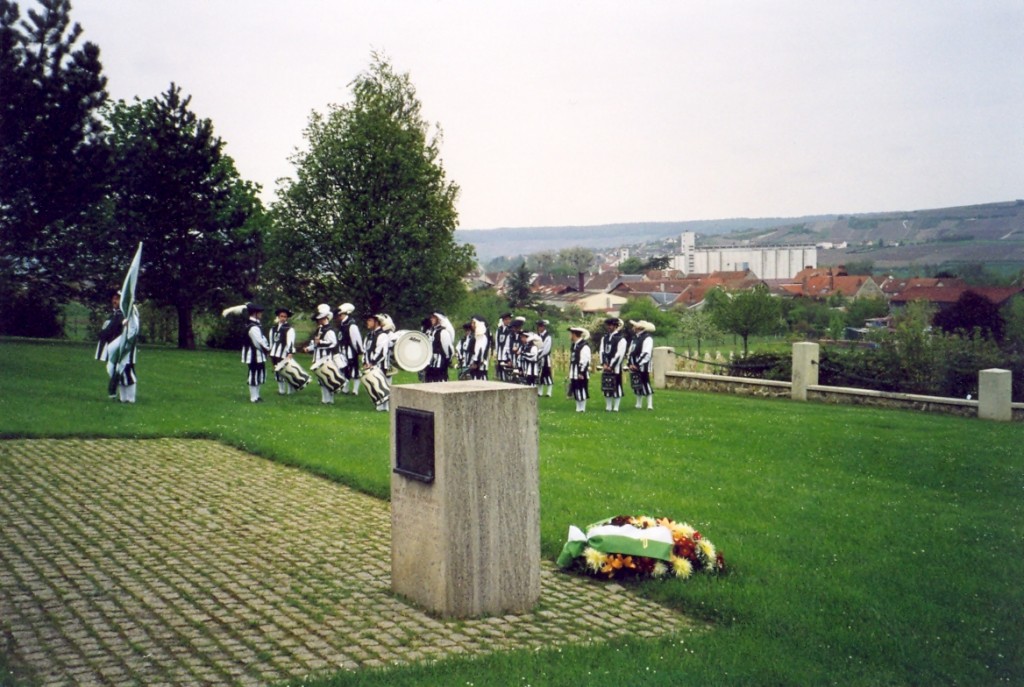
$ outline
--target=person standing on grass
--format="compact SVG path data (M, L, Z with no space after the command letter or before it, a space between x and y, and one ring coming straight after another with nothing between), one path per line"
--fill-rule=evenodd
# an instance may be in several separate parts
M260 387L265 382L266 374L265 362L270 351L270 345L261 329L260 318L264 309L262 306L253 302L248 302L245 307L248 314L248 319L246 323L246 334L242 350L242 362L248 364L248 384L251 403L258 403L263 401L260 395Z
M645 320L630 321L635 333L629 353L629 369L631 373L631 386L637 398L635 407L639 409L643 407L643 402L646 397L648 411L653 409L653 389L651 383L651 376L653 353L653 339L651 335L655 330L655 325Z
M269 330L269 337L270 349L269 356L275 368L275 377L278 387L278 394L283 395L292 393L292 388L276 369L277 364L286 359L291 359L295 351L295 331L288 321L293 314L288 308L280 307L275 310L276 322Z
M551 398L553 386L553 375L551 365L551 356L552 338L548 329L549 323L546 319L537 320L536 327L536 335L540 338L538 359L539 375L537 387L538 389L538 396L543 396L546 388L546 396Z
M467 321L462 325L463 335L456 346L455 355L458 380L465 380L471 378L470 369L470 361L473 356L475 347L474 326L472 321Z
M363 341L363 374L368 393L377 411L389 411L389 401L390 379L387 375L390 365L391 342L387 327L393 328L393 321L385 314L368 315L365 324L367 332Z
M119 343L124 343L122 338L130 324L137 333L139 326L138 309L132 304L130 318L127 318L121 308L121 291L114 289L111 293L111 311L98 336L98 341L95 358L106 363L111 380L108 389L109 398L125 403L135 403L137 383L135 367L136 359L136 348L134 344L123 346L121 372L118 371L112 361L112 348L116 349Z
M506 381L506 376L507 368L501 363L505 362L503 357L510 331L510 326L512 319L512 315L509 311L500 315L500 324L496 327L493 347L495 358L496 376L499 381Z
M576 401L576 412L585 412L587 400L589 396L589 371L591 360L591 351L588 343L589 331L581 327L568 327L571 338L569 375L570 387L570 394Z
M95 359L106 363L108 359L108 348L111 342L119 336L123 330L124 322L124 317L120 307L120 291L115 289L110 293L111 305L111 311L99 333ZM109 398L116 399L118 393L112 393Z
M520 342L516 361L516 365L519 372L519 379L521 383L532 387L536 385L539 374L539 358L540 350L539 346L540 340L539 336L531 332L520 332Z
M469 353L467 357L470 378L477 380L486 380L489 361L491 343L486 322L479 316L474 316L471 320L473 340L468 347Z
M526 319L520 315L510 320L507 328L503 347L498 352L499 366L504 375L501 381L512 382L517 381L515 372L522 329Z
M616 317L609 317L604 321L606 332L600 342L600 359L602 367L601 385L606 404L605 412L618 412L621 399L624 394L622 382L622 372L627 350L627 343L621 330L623 325L622 320Z
M337 348L337 335L330 325L333 314L327 304L320 304L313 317L317 324L313 339L307 346L305 350L313 354L313 365L323 360L330 360L333 365L333 357ZM321 404L334 404L334 392L318 374L318 382L321 388Z
M438 311L430 315L431 328L428 334L431 340L432 354L425 372L425 382L449 382L448 370L454 353L454 329L444 314Z
M358 325L351 315L354 311L354 306L350 303L344 303L338 306L338 330L337 334L338 348L338 366L342 371L345 381L340 393L357 396L359 387L360 357L362 353L362 339Z

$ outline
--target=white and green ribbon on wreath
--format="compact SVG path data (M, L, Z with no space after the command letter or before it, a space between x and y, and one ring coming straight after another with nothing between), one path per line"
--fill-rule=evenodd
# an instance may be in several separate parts
M576 526L570 526L567 540L557 561L560 567L567 567L588 548L607 554L618 554L645 557L666 561L671 560L674 544L672 532L668 527L662 526L639 528L629 524L619 526L609 524L605 521L588 527L586 534Z

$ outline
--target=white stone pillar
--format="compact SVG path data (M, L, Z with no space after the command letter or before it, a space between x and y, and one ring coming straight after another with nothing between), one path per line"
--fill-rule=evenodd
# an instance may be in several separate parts
M793 345L791 398L795 400L807 401L807 390L809 386L818 384L819 372L820 348L819 344L808 342L798 342Z
M391 433L392 591L444 617L461 618L529 612L540 597L540 557L538 431L537 397L535 388L498 382L466 381L458 382L400 385L391 390Z
M1012 421L1012 372L1008 370L994 368L979 371L979 390L978 408L978 418L1000 421Z
M674 371L676 359L675 352L673 347L654 347L652 354L652 370L651 381L653 389L662 389L666 388L666 371Z

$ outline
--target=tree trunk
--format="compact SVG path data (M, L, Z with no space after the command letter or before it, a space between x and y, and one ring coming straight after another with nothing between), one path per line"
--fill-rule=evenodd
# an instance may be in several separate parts
M195 341L192 317L192 307L184 304L179 304L176 306L178 317L178 349L195 350Z

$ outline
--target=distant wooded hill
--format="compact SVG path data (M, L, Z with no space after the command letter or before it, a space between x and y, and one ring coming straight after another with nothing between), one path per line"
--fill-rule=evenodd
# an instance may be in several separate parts
M457 240L473 244L482 263L499 256L525 255L542 251L581 246L599 251L628 246L637 254L663 249L674 241L677 249L680 234L686 230L698 233L698 245L748 242L752 245L829 244L847 246L819 250L819 264L825 265L856 261L871 261L879 268L906 266L911 264L936 265L953 262L1024 263L1024 199L1006 202L949 208L864 214L810 216L794 218L743 218L716 220L614 224L598 226L509 228L456 232Z

